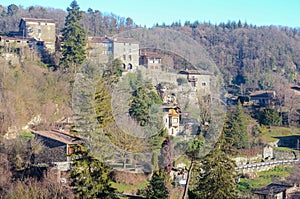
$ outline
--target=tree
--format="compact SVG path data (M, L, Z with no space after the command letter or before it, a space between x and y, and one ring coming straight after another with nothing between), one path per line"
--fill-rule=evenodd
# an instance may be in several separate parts
M146 84L141 86L134 91L132 95L129 111L130 116L138 122L141 126L145 126L149 123L150 119L149 113L152 105L161 103L161 100L158 95L152 84Z
M19 8L17 5L13 4L12 4L8 6L7 13L9 16L13 16L14 15L18 12Z
M118 82L120 77L122 76L122 72L124 71L122 67L122 63L120 59L114 59L111 64L110 64L108 69L104 71L103 76L103 78L107 81L109 85L113 85L117 83Z
M78 65L82 64L86 57L86 34L85 30L81 27L80 22L82 18L82 13L80 10L80 8L77 3L76 0L74 0L67 9L68 13L67 17L66 15L65 25L64 29L62 31L62 45L63 43L61 50L62 56L60 60L60 65L64 67L63 68L64 71L68 71L72 70L72 72L76 72L77 69L76 69Z
M151 180L149 185L146 190L146 198L149 199L166 199L169 197L169 193L165 183L165 176L166 174L162 172L158 173L154 173Z
M90 154L85 147L79 145L75 147L75 153L70 156L74 158L71 173L71 177L72 181L71 184L74 188L75 192L79 198L100 198L107 199L118 198L116 194L116 190L111 187L109 175L109 168L106 164L95 158Z
M113 116L111 104L111 95L110 88L104 80L100 80L97 84L96 86L95 99L95 109L97 120L99 123L100 127L105 129L106 128L112 123L114 122L113 120Z
M190 180L194 165L197 160L199 160L200 156L200 152L203 147L203 137L199 137L201 138L194 139L192 143L190 145L186 153L190 160L190 164L188 172L187 177L186 183L183 196L183 199L185 199L188 197L188 193Z
M163 141L161 150L160 163L161 169L165 172L169 174L171 171L173 163L173 153L174 147L172 142L170 138L170 136L169 136Z
M277 126L281 124L282 123L282 119L279 113L274 109L270 108L267 108L259 112L259 121L261 124L270 126L271 125Z
M222 133L218 141L214 147L205 157L195 169L194 174L192 178L193 184L192 188L189 193L189 197L191 198L208 199L206 198L215 199L228 199L237 198L236 183L235 176L236 178L235 167L235 161L230 158L229 155L232 145L230 140Z
M228 113L228 115L227 120L224 127L224 131L226 136L233 139L233 146L238 149L245 148L249 147L248 146L249 138L247 130L247 122L243 109L242 105L239 101L238 104L234 111Z

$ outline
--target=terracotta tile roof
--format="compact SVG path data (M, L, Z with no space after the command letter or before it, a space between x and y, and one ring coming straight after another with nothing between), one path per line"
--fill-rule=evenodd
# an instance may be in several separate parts
M55 130L47 131L39 131L31 130L32 133L40 136L44 137L61 142L67 144L77 144L82 143L84 139L83 137L79 136L64 132Z
M159 54L151 52L142 52L141 55L142 56L156 58L161 58L161 56Z
M52 19L45 19L31 18L22 18L23 21L28 22L39 22L50 23L54 23L56 22Z

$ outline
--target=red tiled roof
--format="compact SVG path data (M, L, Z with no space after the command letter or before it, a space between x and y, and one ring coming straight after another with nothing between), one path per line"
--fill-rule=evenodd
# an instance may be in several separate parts
M161 56L159 54L151 52L142 52L141 55L142 56L156 58L161 58Z

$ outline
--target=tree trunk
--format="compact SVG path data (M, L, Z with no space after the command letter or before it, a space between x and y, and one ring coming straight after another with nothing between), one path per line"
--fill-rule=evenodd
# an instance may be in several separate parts
M192 158L191 160L190 167L188 171L186 182L186 184L184 190L183 199L188 199L188 191L190 179L192 170L193 169L194 159Z

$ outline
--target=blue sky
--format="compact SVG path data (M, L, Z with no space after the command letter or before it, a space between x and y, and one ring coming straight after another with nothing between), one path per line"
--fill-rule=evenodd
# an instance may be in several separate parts
M239 19L243 22L251 23L259 26L264 25L277 25L293 27L300 27L300 0L77 0L78 3L81 9L85 11L89 8L95 10L99 10L104 13L113 13L122 17L130 17L139 25L150 27L158 22L161 25L164 21L167 25L180 20L182 24L186 21L195 21L217 23L230 21L238 21ZM25 7L34 6L39 6L55 8L59 8L65 10L70 4L72 0L5 0L5 2L0 2L0 5L7 6L11 4L21 5Z

